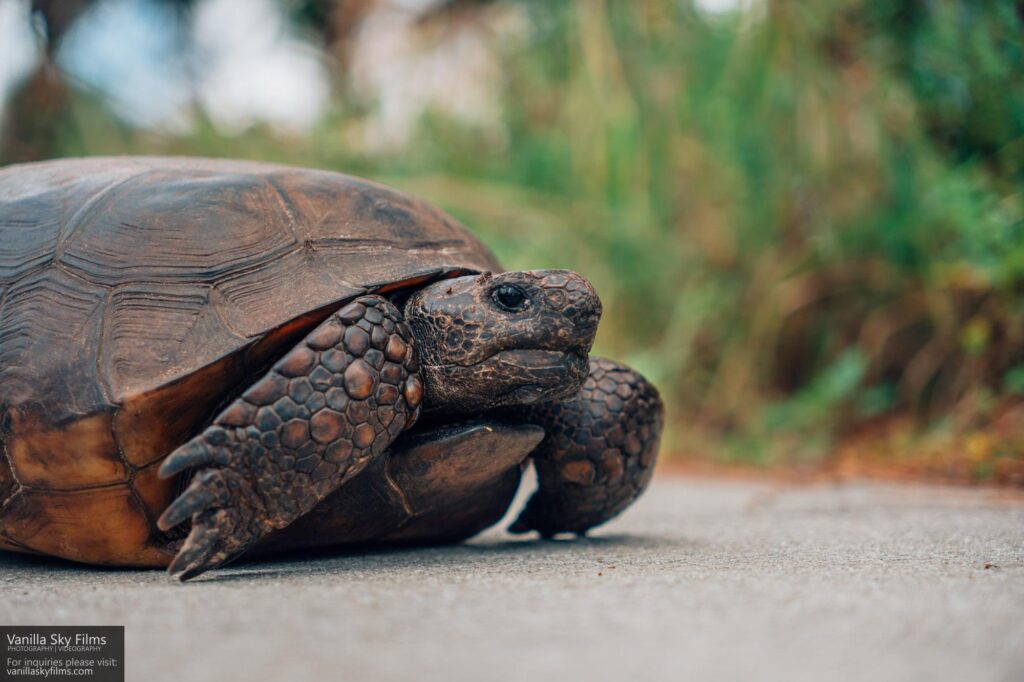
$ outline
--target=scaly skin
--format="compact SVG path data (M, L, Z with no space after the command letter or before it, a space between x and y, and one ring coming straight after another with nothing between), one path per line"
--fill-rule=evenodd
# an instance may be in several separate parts
M631 369L607 360L587 360L601 313L601 303L591 285L578 274L558 269L459 277L430 284L409 296L403 314L383 297L362 296L328 319L219 416L206 431L171 454L160 470L165 477L196 470L188 489L166 510L157 523L165 531L191 518L193 527L169 570L185 580L233 559L270 532L290 524L384 453L400 433L417 419L421 406L435 420L499 410L507 417L544 427L548 435L533 454L541 487L512 529L518 533L533 529L547 536L566 531L581 534L619 513L641 493L651 477L662 424L661 406L656 390Z
M287 526L384 452L400 433L415 422L424 392L409 331L396 307L379 296L363 296L330 317L221 414L206 431L171 454L159 471L165 478L192 468L198 470L187 489L159 518L159 527L165 531L192 517L192 530L168 571L184 580L234 559L269 531Z
M542 426L548 434L532 455L540 486L509 531L519 534L534 530L547 538L563 531L580 534L611 519L627 507L644 491L652 476L663 423L663 409L657 390L639 374L625 365L602 358L591 358L589 375L579 393L571 399L506 409L501 414Z

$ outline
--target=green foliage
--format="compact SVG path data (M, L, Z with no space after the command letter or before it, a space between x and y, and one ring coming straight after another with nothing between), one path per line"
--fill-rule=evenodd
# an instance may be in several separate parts
M1024 393L1024 191L1024 31L1019 4L1008 1L766 0L745 14L707 16L680 0L524 2L526 36L494 42L505 64L500 135L427 113L409 147L394 155L358 153L343 142L370 108L341 98L336 109L310 138L282 140L262 130L227 139L206 125L191 139L168 139L125 130L80 101L76 124L62 137L64 153L165 152L254 157L334 168L375 177L434 199L481 234L510 267L570 266L592 278L607 307L597 350L630 362L652 377L667 397L678 444L692 427L722 438L724 456L755 462L821 455L838 429L893 409L911 409L926 419L940 416L968 395L986 391L995 396Z
M848 350L831 365L825 368L806 386L799 390L784 402L766 405L763 411L764 426L770 431L783 430L816 430L833 421L836 412L856 393L862 382L867 365L866 361L857 350Z
M1007 393L1024 396L1024 364L1013 368L1005 373L1003 380L1004 388Z

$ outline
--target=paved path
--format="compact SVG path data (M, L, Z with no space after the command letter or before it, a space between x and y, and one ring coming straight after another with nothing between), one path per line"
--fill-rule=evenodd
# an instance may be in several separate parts
M1024 681L1024 506L990 491L881 485L794 486L662 477L635 508L591 539L577 542L523 542L495 530L465 546L244 564L186 586L169 582L161 572L93 570L52 562L0 555L0 624L126 624L129 680L200 682L207 680L467 681L498 680L835 680Z

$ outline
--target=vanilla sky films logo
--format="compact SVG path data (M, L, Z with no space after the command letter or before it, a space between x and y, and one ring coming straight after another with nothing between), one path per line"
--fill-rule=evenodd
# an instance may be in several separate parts
M124 682L124 626L0 626L0 660L3 664L4 680L46 680L50 681L87 679L93 682Z

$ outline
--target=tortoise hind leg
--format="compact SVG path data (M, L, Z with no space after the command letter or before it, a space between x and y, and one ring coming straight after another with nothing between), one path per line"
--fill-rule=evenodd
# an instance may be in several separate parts
M625 509L644 491L652 476L663 423L663 408L656 389L639 374L625 365L601 358L591 358L589 377L579 393L569 400L516 408L514 412L520 418L545 428L547 436L532 454L538 478L538 489L509 530L515 534L535 530L546 537L562 532L583 533L609 520Z
M216 418L204 432L172 453L160 468L160 475L167 478L191 469L198 470L186 489L164 512L157 523L164 532L191 518L193 527L168 571L184 580L232 560L270 532L284 527L314 508L326 496L360 472L373 458L378 457L417 416L423 391L408 331L397 308L379 296L363 296L331 316Z

